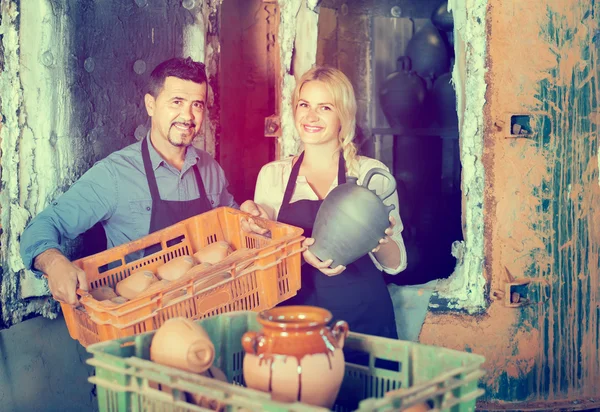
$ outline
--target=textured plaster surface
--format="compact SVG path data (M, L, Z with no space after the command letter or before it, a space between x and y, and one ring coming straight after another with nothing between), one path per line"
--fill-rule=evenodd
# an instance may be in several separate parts
M594 2L540 1L526 2L490 2L487 13L488 35L488 64L483 159L486 181L484 196L485 250L485 272L491 292L500 297L481 314L472 317L431 312L421 334L421 342L484 354L488 373L484 380L486 408L557 410L563 406L592 410L592 405L598 406L600 370L599 349L600 251L598 164L598 99L599 95L598 56L600 5ZM530 303L510 309L501 295L513 280L525 280L531 282L523 289L517 289ZM529 116L531 134L514 136L510 120L513 115Z
M439 281L437 295L448 300L448 307L452 309L462 309L472 313L482 310L486 304L485 294L486 280L484 273L484 220L483 216L485 181L482 161L484 142L484 109L486 88L485 76L486 72L486 1L458 0L449 0L449 9L453 12L454 24L456 60L453 70L452 76L457 94L457 110L459 117L459 129L461 145L462 180L463 202L463 225L464 241L458 242L453 246L453 255L458 259L455 271L448 279Z
M33 312L53 318L59 309L48 297L46 282L35 278L32 273L24 270L19 251L19 237L29 220L67 189L96 161L144 136L149 124L143 103L143 97L150 72L159 62L175 56L190 55L203 62L206 57L210 85L209 108L212 116L205 123L206 134L194 144L214 154L218 115L218 100L212 91L218 88L218 52L216 9L220 1L169 2L165 4L140 1L119 2L83 0L79 1L35 0L20 2L1 0L2 18L3 71L0 78L1 108L5 125L1 130L2 168L0 197L2 226L0 264L3 269L2 281L2 324L11 325ZM78 240L64 242L65 253L72 258L85 255L85 246ZM205 45L204 32L210 36L211 41Z

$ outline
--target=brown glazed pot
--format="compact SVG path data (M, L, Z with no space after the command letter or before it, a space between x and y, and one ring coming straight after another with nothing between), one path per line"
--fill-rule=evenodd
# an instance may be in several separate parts
M271 392L273 399L286 402L298 401L317 406L331 408L336 400L344 375L345 363L342 349L349 330L346 321L338 321L331 329L326 326L332 316L330 312L322 308L309 306L285 306L263 311L258 316L258 321L263 327L261 332L247 332L242 339L242 344L246 353L243 364L244 379L248 387L266 392Z

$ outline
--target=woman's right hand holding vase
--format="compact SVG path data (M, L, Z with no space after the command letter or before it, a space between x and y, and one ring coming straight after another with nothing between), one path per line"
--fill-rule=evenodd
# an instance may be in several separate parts
M325 261L322 261L313 254L308 248L310 246L315 242L315 238L306 238L302 244L302 248L305 248L303 255L305 262L318 269L327 276L336 276L342 273L346 268L345 266L339 265L335 268L330 268L330 266L333 262L333 260L329 259Z

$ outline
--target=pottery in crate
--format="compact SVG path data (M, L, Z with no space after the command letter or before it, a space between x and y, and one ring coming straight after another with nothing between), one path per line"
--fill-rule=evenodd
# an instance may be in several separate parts
M380 239L385 238L385 231L390 225L389 214L396 206L386 205L382 202L396 190L396 182L393 176L385 170L380 168L372 168L366 175L361 185L357 185L357 179L353 177L347 177L347 182L338 186L331 191L324 200L318 211L313 228L312 236L315 240L314 244L309 247L310 251L322 261L334 260L330 267L334 268L340 265L345 266L355 261L377 247ZM383 175L388 181L387 190L379 196L368 188L371 178L377 175Z
M271 393L273 399L286 402L293 402L297 401L317 406L332 408L344 376L345 364L342 350L348 331L348 324L344 321L339 321L330 329L327 325L331 320L331 313L325 309L309 306L283 306L264 311L258 315L258 321L263 327L260 332L249 331L243 335L242 342L245 353L243 364L243 372L246 385L251 388Z
M152 340L150 350L150 356L151 360L157 363L195 373L202 373L208 370L212 366L215 354L215 350L214 346L205 330L198 324L186 318L173 318L166 321L156 332Z

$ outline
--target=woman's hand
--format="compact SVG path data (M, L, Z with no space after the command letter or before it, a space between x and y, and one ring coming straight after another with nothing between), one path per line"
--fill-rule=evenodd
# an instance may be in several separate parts
M372 253L376 253L380 250L381 246L390 242L390 236L392 236L394 232L394 227L396 223L394 217L390 215L389 217L390 225L385 231L385 237L379 240L379 244L376 248L372 249Z
M314 244L315 240L312 238L306 238L302 243L302 247L307 249L303 252L303 257L306 262L312 266L318 269L324 274L328 276L335 276L341 274L347 267L340 265L333 269L328 267L333 263L333 259L322 261L316 257L313 253L308 250L308 246Z
M247 213L251 215L265 219L270 219L267 212L258 204L251 200L247 200L240 205L240 211ZM268 231L268 229L260 227L251 217L247 220L242 218L241 225L243 230L248 233L256 233L261 235L265 235Z

